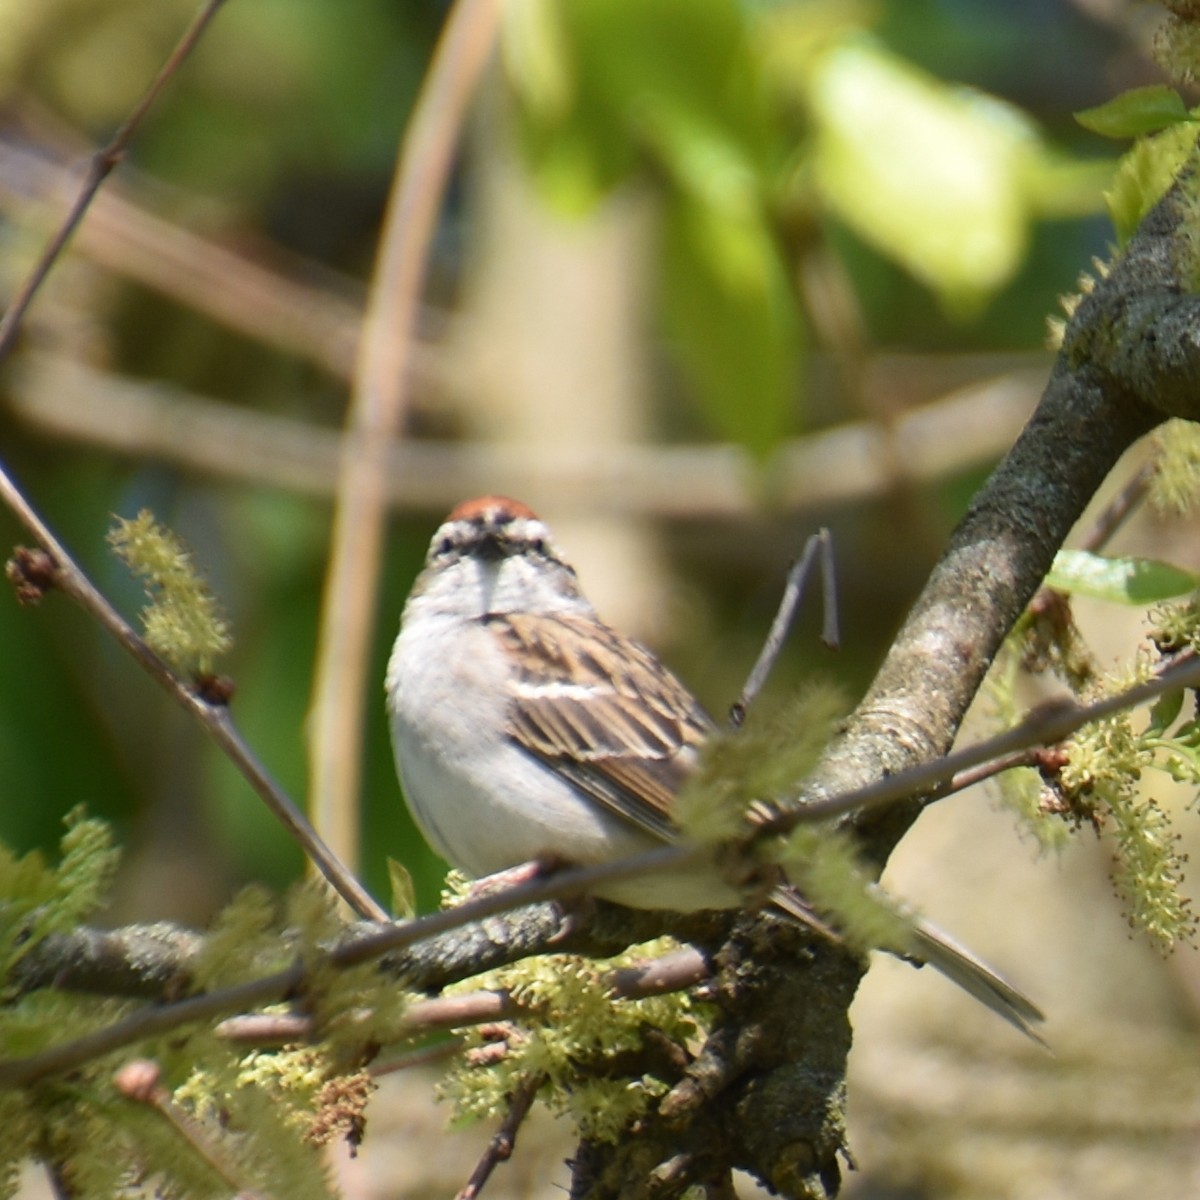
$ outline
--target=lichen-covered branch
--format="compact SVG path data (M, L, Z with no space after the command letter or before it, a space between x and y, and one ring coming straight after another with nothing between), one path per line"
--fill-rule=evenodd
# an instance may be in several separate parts
M809 782L801 800L825 799L947 752L995 654L1101 482L1130 445L1169 416L1200 416L1200 307L1189 286L1195 278L1190 177L1184 176L1150 214L1124 254L1075 311L1048 386L1033 418L963 517L865 697ZM727 1086L711 1106L731 1115L743 1166L787 1196L810 1197L837 1193L839 1087L849 1043L844 1020L861 975L834 947L815 945L803 961L756 959L753 980L738 998L736 1029L773 1031L750 1061L726 1050L732 1015L723 1009L707 1053L725 1058ZM880 867L920 812L921 800L915 797L855 820L867 855ZM596 1182L578 1195L620 1195L606 1183L634 1151L623 1146L588 1156L587 1171Z
M1200 417L1200 301L1188 288L1196 276L1193 219L1195 181L1187 171L1149 215L1127 249L1076 308L1047 388L1030 422L962 519L845 733L826 758L807 796L834 794L946 753L994 656L1092 496L1119 458L1137 439L1171 416ZM860 823L872 831L867 846L880 863L920 810L918 799Z

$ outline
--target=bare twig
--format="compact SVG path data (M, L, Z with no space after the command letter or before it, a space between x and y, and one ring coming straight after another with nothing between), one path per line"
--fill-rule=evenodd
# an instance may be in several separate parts
M25 1058L0 1060L0 1087L22 1087L46 1077L72 1070L100 1056L194 1022L208 1020L277 1000L286 995L303 980L303 969L297 964L287 970L243 984L164 1005L148 1005L113 1023Z
M377 930L336 947L315 959L319 966L338 968L359 965L446 932L528 904L586 893L599 884L688 865L706 856L706 850L666 846L625 860L569 870L475 898L459 906L406 922L382 925ZM297 963L287 969L237 985L171 1003L147 1005L111 1024L22 1059L0 1060L0 1087L22 1087L43 1077L67 1071L104 1054L191 1023L246 1011L289 995L302 985L306 976L304 964Z
M225 704L212 703L182 681L102 595L31 506L4 467L0 463L0 497L51 557L52 585L70 597L99 622L178 703L195 718L260 796L272 813L309 856L334 888L359 915L376 920L388 920L388 915L331 852L292 801L267 772L240 735Z
M522 1082L509 1098L509 1109L500 1127L489 1143L465 1186L458 1192L456 1200L474 1200L480 1193L497 1165L510 1158L514 1149L517 1132L528 1114L538 1091L544 1081L544 1076L535 1074Z
M403 1025L405 1035L418 1035L508 1019L521 1014L525 1009L505 991L481 991L412 1002L405 1011ZM702 955L694 949L684 949L658 958L614 970L607 975L606 984L617 998L629 1000L677 992L701 983L710 977L710 970ZM280 1044L307 1040L315 1029L314 1019L304 1014L271 1013L236 1016L221 1022L215 1032L224 1039L252 1045Z
M91 202L105 180L118 164L141 123L181 64L192 51L225 0L207 0L179 41L141 99L107 145L92 157L87 174L74 203L0 321L0 360L6 357L11 348L23 317L34 297L86 213Z
M705 516L744 517L762 512L762 477L770 478L781 510L859 502L895 485L895 477L881 466L875 449L884 433L872 422L852 422L783 443L764 469L742 447L727 445L616 445L598 457L591 446L544 448L527 445L434 441L392 442L388 456L387 493L391 507L444 512L487 477L501 493L553 493L561 510L613 511L692 519ZM123 378L78 361L31 352L24 355L7 397L18 418L41 432L143 459L151 456L214 476L326 498L335 491L343 435L304 421L199 397L165 385ZM1039 371L1023 370L987 378L949 393L897 419L889 431L905 445L904 467L913 481L930 481L997 457L1010 443L1032 410ZM898 359L879 362L880 372L897 368Z
M1042 707L1017 727L937 761L903 770L872 785L784 812L759 826L755 837L782 834L804 821L823 820L929 793L962 771L1031 746L1054 744L1082 726L1175 689L1200 685L1200 656L1184 651L1154 679L1087 706L1069 702ZM330 951L322 960L333 967L354 966L450 930L520 906L584 893L603 884L651 873L690 868L712 856L709 849L676 844L614 862L572 869L477 897L460 906L404 923L389 925ZM246 1010L291 993L305 978L303 966L299 965L261 979L172 1004L148 1006L111 1025L26 1058L0 1061L0 1086L22 1086L43 1077L68 1070L102 1054L192 1022Z
M442 194L469 101L492 46L500 12L500 0L457 0L448 17L403 140L366 312L347 431L343 444L330 558L326 580L311 712L309 809L319 830L346 861L353 864L358 854L358 799L368 651L374 624L374 605L386 512L389 444L398 430L407 393L408 365L422 279Z
M1112 499L1102 512L1098 514L1090 530L1081 540L1080 545L1085 550L1098 551L1107 543L1124 522L1145 498L1158 467L1153 461L1142 465Z
M832 553L832 540L828 530L823 528L808 538L801 556L789 570L781 602L764 644L739 697L731 707L729 718L731 727L740 727L750 706L757 697L775 664L788 635L814 563L819 567L822 583L823 617L822 640L829 649L836 649L839 641L837 614L836 583Z
M760 826L756 836L780 834L805 821L827 819L917 794L927 794L962 771L1030 746L1053 744L1088 723L1175 689L1200 685L1200 658L1185 651L1155 679L1088 706L1069 702L1041 708L1019 726L932 763L911 768L868 787L787 811ZM356 965L453 929L523 905L584 893L602 884L643 874L693 867L710 855L706 849L671 845L615 862L564 871L511 888L481 895L456 908L381 929L331 951L323 958L334 967ZM20 1086L75 1067L102 1054L192 1022L246 1010L288 994L302 983L305 970L299 965L250 983L169 1004L148 1006L107 1027L26 1058L0 1061L0 1086Z
M1044 753L1043 747L1037 746L1020 750L974 767L957 772L946 784L933 790L930 795L930 799L942 799L999 775L1008 770L1035 765Z
M239 249L184 227L155 210L147 193L126 176L119 186L115 178L95 198L72 240L73 252L124 278L130 279L262 344L301 357L340 379L350 379L361 319L361 299L355 282L306 262L296 271L289 256L272 243L256 242L247 253L245 230L238 230ZM0 132L0 211L18 220L28 209L40 213L77 186L76 174L67 166L65 136L51 146L34 146ZM418 375L429 366L429 354L424 351L417 366Z
M372 1079L378 1079L388 1075L436 1064L456 1056L462 1050L462 1040L456 1038L439 1042L373 1063L368 1069Z
M1152 700L1168 692L1200 685L1200 658L1191 650L1181 652L1153 679L1087 705L1068 700L1053 701L1034 710L1025 721L997 735L939 758L886 776L869 785L787 809L761 823L755 836L784 833L802 823L828 820L854 813L866 812L906 798L941 794L938 790L962 772L1034 747L1054 745L1085 725Z

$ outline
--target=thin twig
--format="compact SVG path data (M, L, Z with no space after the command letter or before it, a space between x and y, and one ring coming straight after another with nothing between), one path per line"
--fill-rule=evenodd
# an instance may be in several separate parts
M944 785L933 790L930 795L930 799L943 799L1012 769L1033 766L1044 752L1040 745L1017 751L971 768L959 771Z
M310 720L310 812L318 829L344 860L353 865L358 855L358 810L365 687L386 511L390 443L399 429L407 392L409 360L425 265L446 180L471 96L492 48L501 6L499 0L457 0L448 17L404 137L375 271L368 298L354 388L342 454L329 564L326 578Z
M822 640L829 649L836 649L839 643L836 586L832 553L832 540L828 529L822 528L807 539L802 554L789 570L780 604L764 644L739 697L730 708L729 721L733 729L741 726L747 712L765 684L789 633L814 563L818 565L822 578L823 622Z
M525 905L582 894L598 885L670 868L686 867L706 856L706 851L680 846L665 846L636 856L610 863L572 869L479 896L459 906L402 923L389 924L313 958L321 969L357 966L435 936ZM110 1025L22 1059L0 1060L0 1087L23 1086L44 1077L67 1071L101 1055L194 1022L248 1010L289 995L303 984L306 974L302 964L297 964L262 978L168 1004L148 1004Z
M46 1077L70 1071L105 1054L195 1022L203 1021L278 1000L298 986L304 978L302 966L295 964L287 970L241 984L167 1004L145 1005L118 1021L24 1058L0 1060L0 1087L22 1087Z
M526 1009L506 991L482 990L477 992L438 997L412 1002L405 1011L402 1030L405 1037L450 1030L502 1020L521 1015ZM605 975L604 984L617 999L633 1000L681 991L710 979L711 972L701 953L689 948L614 970ZM215 1031L221 1039L257 1046L301 1042L311 1037L317 1026L313 1017L299 1013L272 1013L235 1016L219 1023Z
M931 763L918 765L863 788L787 810L756 828L755 838L781 834L806 821L824 820L930 792L960 772L1033 745L1053 745L1084 725L1180 688L1200 686L1200 657L1186 650L1154 679L1087 706L1068 702L1041 707L1019 726ZM524 905L582 894L608 883L666 871L694 868L713 854L708 848L674 844L608 863L566 870L475 898L459 906L407 922L389 925L330 951L319 960L323 966L342 967L358 965L445 932ZM167 1005L149 1005L111 1025L26 1058L0 1061L0 1086L23 1086L46 1076L69 1070L102 1054L192 1022L246 1010L289 994L304 981L305 971L298 965L259 980Z
M749 450L732 444L613 445L599 457L590 445L548 448L527 444L431 440L393 441L388 453L387 492L390 507L442 514L486 478L500 493L552 493L562 511L604 511L687 519L756 517L762 512L761 475L773 479L778 509L787 511L860 502L896 485L894 477L882 472L873 450L882 433L875 423L859 420L781 443L766 464L753 464ZM144 460L150 457L213 477L327 499L335 490L343 435L337 431L285 415L254 411L155 382L136 381L80 361L29 350L8 389L7 403L20 421L44 434ZM1033 371L984 379L940 397L898 419L892 431L911 444L904 463L913 482L931 482L1002 454L1027 419L1036 394ZM413 383L438 376L439 354L426 348Z
M381 1062L372 1063L368 1069L371 1079L379 1079L385 1076L440 1063L459 1054L462 1048L462 1040L454 1038L417 1049L387 1059Z
M78 603L199 723L251 785L276 818L313 861L331 885L359 915L372 920L388 920L388 915L323 843L305 817L258 760L240 734L226 705L211 703L183 682L95 587L24 496L4 466L0 462L0 497L53 559L53 586Z
M489 1143L466 1184L456 1196L456 1200L476 1200L497 1165L509 1159L514 1149L517 1133L529 1112L545 1077L535 1074L522 1082L509 1098L509 1109L500 1127Z
M1142 465L1112 499L1102 512L1098 514L1090 530L1081 540L1080 545L1082 549L1095 552L1103 548L1123 523L1146 497L1157 470L1157 463L1149 462Z
M27 278L21 286L0 322L0 360L6 357L12 346L24 315L41 285L53 267L104 181L119 163L139 126L181 64L192 51L225 0L207 0L179 41L143 96L106 146L93 155L87 174L74 203Z
M988 739L949 754L880 779L871 784L837 795L814 800L774 815L757 827L755 837L786 833L800 824L828 820L874 809L908 797L934 794L958 773L1035 746L1054 745L1087 724L1150 701L1171 691L1200 685L1200 657L1188 649L1175 657L1155 678L1114 695L1086 705L1067 700L1050 702L1035 709L1025 721Z
M74 232L72 251L121 277L131 280L253 340L313 363L339 379L350 380L361 319L361 298L356 282L293 256L263 238L247 247L245 230L238 230L238 247L190 229L161 214L161 181L153 193L126 177L119 182L114 177L91 204L86 221ZM12 220L43 211L77 186L77 173L68 168L68 134L56 138L52 145L36 145L0 130L0 212ZM425 349L416 367L418 376L426 369L430 357Z
M340 945L312 960L319 969L357 966L440 934L522 906L586 893L598 885L663 870L687 866L707 856L707 851L683 846L665 846L637 856L610 863L563 871L513 887L478 896L459 906L406 922L381 925L377 931ZM192 1023L246 1011L292 994L306 979L305 967L298 962L285 970L251 981L168 1004L148 1004L105 1027L24 1058L0 1060L0 1088L24 1086L39 1079L74 1069L96 1057Z

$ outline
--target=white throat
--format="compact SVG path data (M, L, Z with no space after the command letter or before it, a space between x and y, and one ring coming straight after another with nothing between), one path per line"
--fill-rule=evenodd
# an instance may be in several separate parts
M410 596L405 613L406 619L417 613L464 619L477 619L490 613L519 612L539 614L572 614L595 615L592 606L580 593L572 571L560 563L543 558L535 560L520 554L493 559L470 555L425 571Z

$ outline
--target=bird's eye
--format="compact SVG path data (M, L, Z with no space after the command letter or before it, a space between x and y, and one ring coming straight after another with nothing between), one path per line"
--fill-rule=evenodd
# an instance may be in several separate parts
M546 551L546 544L544 539L539 537L531 540L530 544L530 548L535 554L544 555Z
M442 538L437 545L436 552L438 556L443 556L447 555L453 550L454 544L452 539L448 536Z

